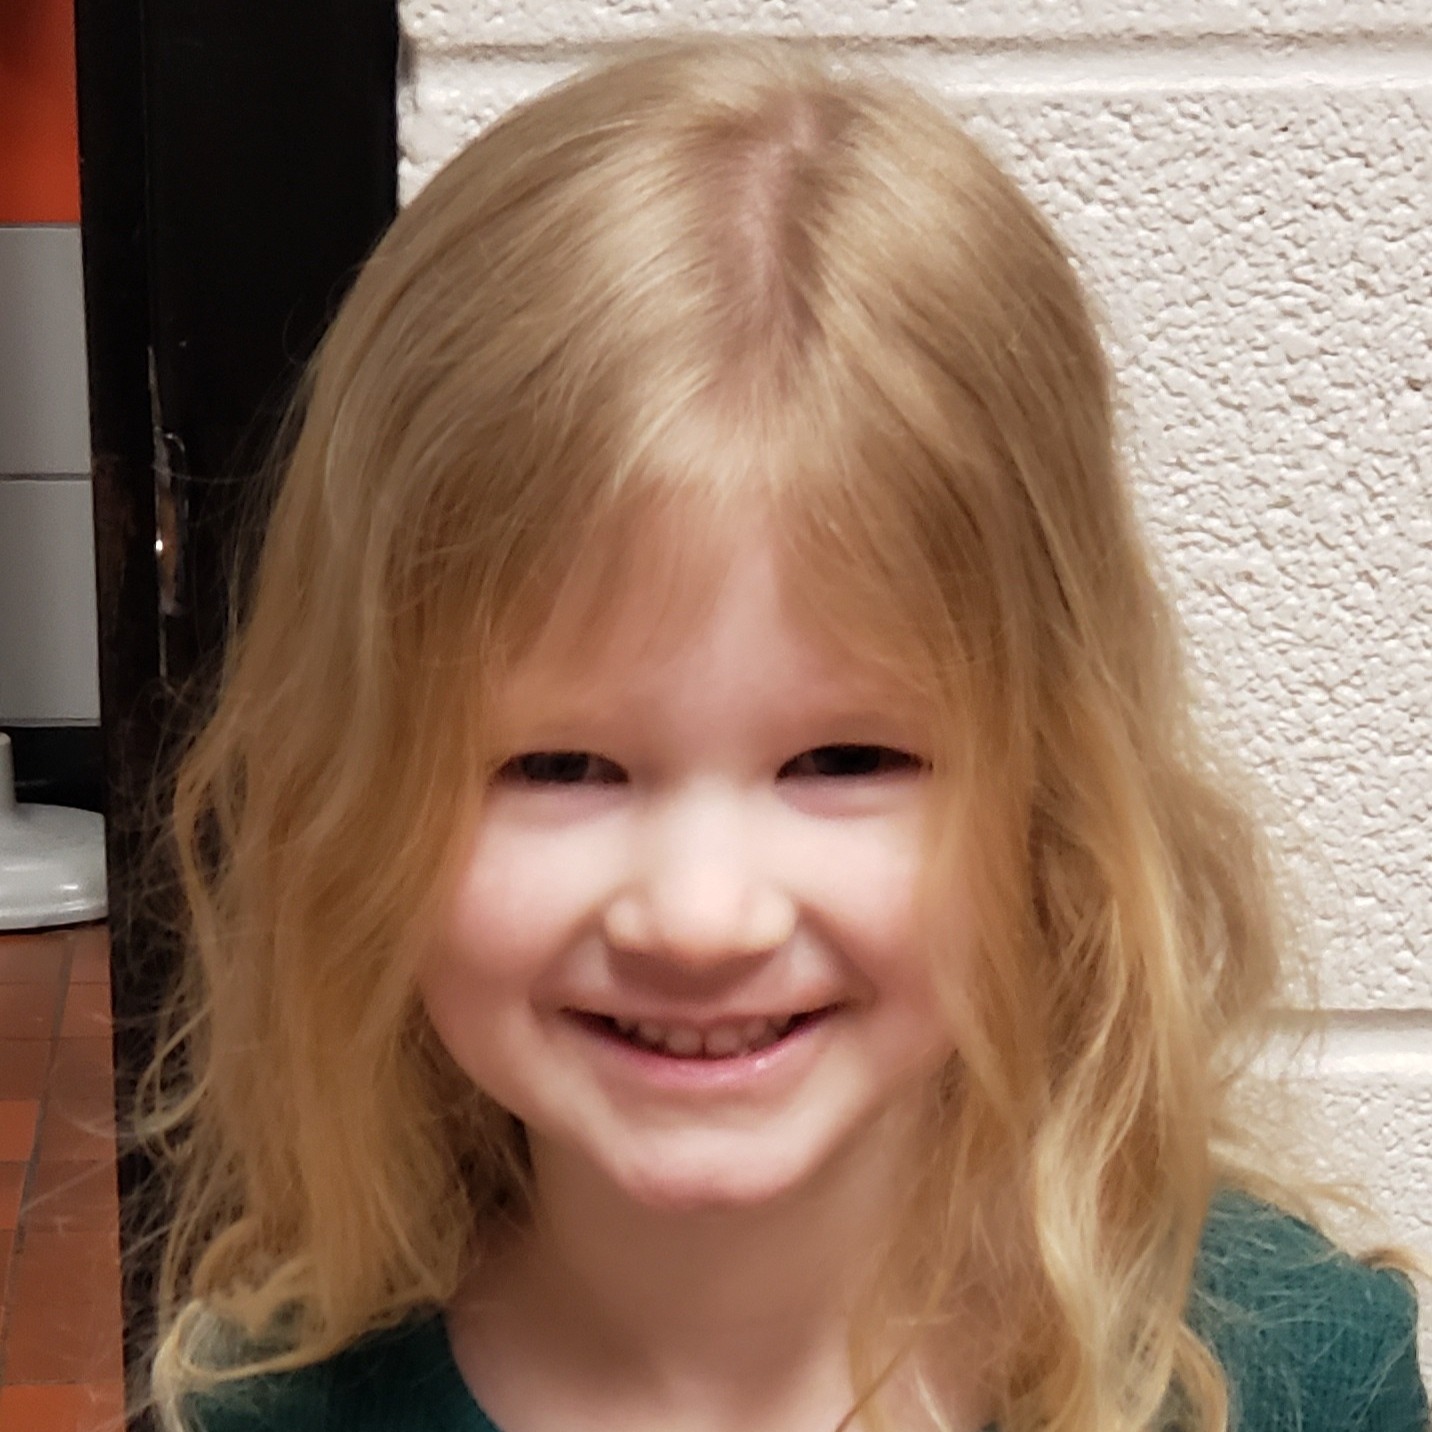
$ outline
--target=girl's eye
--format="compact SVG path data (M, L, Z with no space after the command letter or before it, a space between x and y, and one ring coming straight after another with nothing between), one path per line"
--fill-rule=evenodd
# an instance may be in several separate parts
M861 744L832 744L805 751L782 766L778 774L781 778L855 778L882 775L923 768L924 763L914 755L885 746Z
M509 760L500 769L497 777L500 781L544 785L614 784L625 779L624 772L612 762L589 752L575 751L528 752Z

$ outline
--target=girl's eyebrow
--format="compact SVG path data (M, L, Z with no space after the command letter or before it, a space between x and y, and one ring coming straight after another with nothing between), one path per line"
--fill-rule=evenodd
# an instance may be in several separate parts
M910 704L879 706L869 702L840 703L834 702L771 707L756 718L756 723L780 744L879 744L914 749L928 743L931 721ZM503 714L494 725L499 740L507 744L533 745L552 749L601 746L639 738L652 725L641 703L594 703L575 696L570 700L541 701Z

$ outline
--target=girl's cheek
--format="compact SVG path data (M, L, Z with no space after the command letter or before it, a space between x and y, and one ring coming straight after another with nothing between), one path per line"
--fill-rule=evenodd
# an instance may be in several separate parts
M959 983L972 957L973 933L968 903L956 883L940 894L942 912L938 917L919 901L924 860L918 829L902 822L889 829L886 839L853 854L845 866L845 882L831 885L833 898L842 899L854 922L864 931L862 943L872 961L878 962L881 979L921 997L934 998L937 984L952 975ZM944 932L939 939L940 959L948 968L938 974L932 964L930 942L936 926Z
M481 830L459 880L446 927L449 955L498 971L503 966L517 967L537 956L554 954L598 898L602 864L579 834L524 828L519 823L498 821Z
M532 921L544 907L537 896L537 868L531 843L498 825L481 830L461 873L445 927L447 955L457 959L469 959L486 953L489 958L501 958L501 951L515 952L533 934Z
M827 901L837 908L846 908L857 922L864 915L882 935L880 943L884 948L899 947L898 935L913 933L916 920L915 897L920 868L920 852L912 832L901 822L892 821L882 830L866 832L855 830L824 847L814 847L813 867L820 871Z

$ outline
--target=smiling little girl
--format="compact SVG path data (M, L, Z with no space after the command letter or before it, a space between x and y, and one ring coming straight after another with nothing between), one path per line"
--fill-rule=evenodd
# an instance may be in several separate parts
M363 271L313 367L252 597L215 712L179 774L174 842L190 905L190 962L141 1127L166 1143L180 1194L167 1246L152 1395L168 1426L224 1432L836 1432L836 1428L1115 1432L1120 1429L1423 1428L1410 1286L1332 1248L1257 1169L1231 1097L1278 984L1283 935L1261 837L1193 727L1174 631L1117 467L1107 366L1068 259L1041 216L937 106L886 80L835 74L803 47L699 39L642 50L552 91L488 129L405 210Z

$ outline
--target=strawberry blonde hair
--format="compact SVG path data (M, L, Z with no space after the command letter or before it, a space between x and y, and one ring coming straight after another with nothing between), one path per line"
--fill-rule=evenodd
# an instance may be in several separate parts
M851 1346L861 1387L876 1385L897 1327L928 1326L974 1289L996 1309L990 1366L1002 1429L1101 1432L1148 1427L1174 1406L1190 1428L1225 1426L1222 1374L1183 1316L1201 1227L1216 1183L1242 1177L1230 1092L1277 985L1285 931L1259 826L1194 729L1175 624L1134 519L1116 454L1109 367L1067 254L1037 209L938 106L895 82L839 72L807 47L752 40L689 40L640 48L509 113L447 166L396 221L358 279L307 377L250 598L213 712L178 772L172 843L188 909L188 963L135 1127L164 1154L177 1194L164 1252L152 1397L173 1429L185 1394L219 1379L304 1365L454 1294L465 1258L524 1198L522 1130L457 1071L428 1026L413 980L495 765L485 715L505 664L578 599L594 623L611 607L634 548L666 562L675 592L720 563L694 536L759 503L779 534L792 586L819 620L908 679L938 716L926 891L930 956L943 971L942 892L961 880L977 910L981 958L947 993L960 1054L933 1099L923 1157Z

